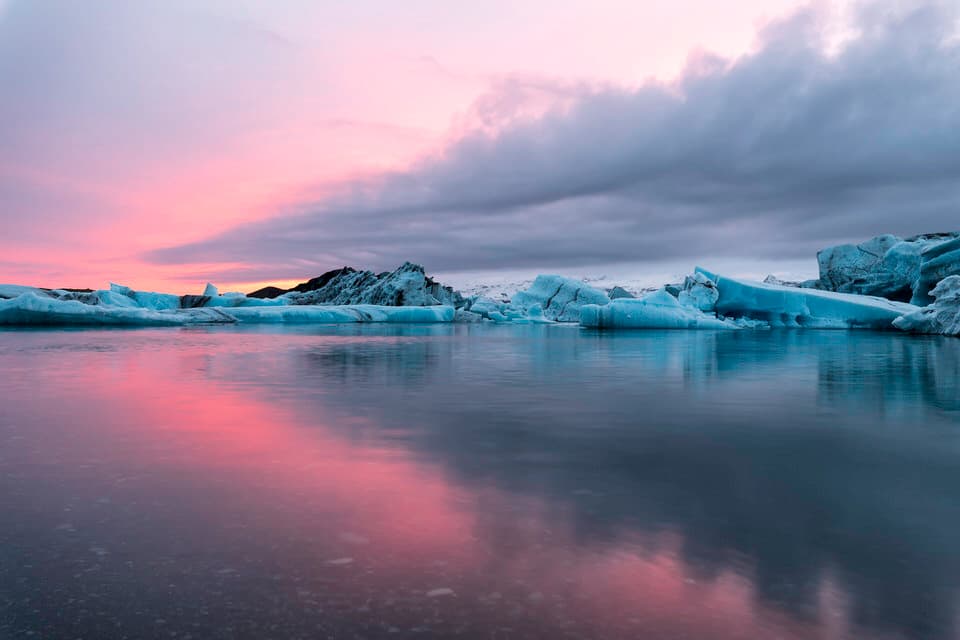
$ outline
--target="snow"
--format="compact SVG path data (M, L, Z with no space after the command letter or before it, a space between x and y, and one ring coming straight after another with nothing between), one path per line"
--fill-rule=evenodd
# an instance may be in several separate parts
M236 319L215 309L155 310L122 306L85 304L76 300L61 300L30 291L10 300L0 300L0 325L83 326L172 326L205 323L234 323Z
M637 299L617 299L605 305L584 305L580 311L580 324L585 327L598 328L639 329L718 329L725 330L738 328L736 324L718 319L693 307L682 305L680 301L663 288Z
M611 301L605 292L592 287L581 281L557 275L539 275L534 281L530 288L515 295L510 302L513 307L526 313L536 305L540 306L543 317L560 322L577 322L580 318L580 308L585 305L606 305Z
M698 267L697 272L715 282L719 293L715 308L719 316L765 321L774 327L891 329L893 320L918 309L914 305L891 301L883 298L806 289L743 281L715 275Z
M910 332L960 336L960 275L952 275L940 281L934 289L930 292L936 301L932 305L924 307L896 319L893 324L896 328Z

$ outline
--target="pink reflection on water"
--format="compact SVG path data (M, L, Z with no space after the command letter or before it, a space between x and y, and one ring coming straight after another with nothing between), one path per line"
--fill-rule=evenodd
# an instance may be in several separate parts
M410 615L513 630L536 630L549 636L568 630L621 637L763 638L851 638L846 602L838 586L825 576L816 619L802 620L758 601L748 571L731 568L705 580L681 559L682 538L674 533L646 536L625 532L613 543L579 543L570 518L563 518L563 508L532 496L519 497L492 486L467 487L412 451L363 434L377 433L368 419L354 418L356 431L344 430L318 401L311 416L293 410L280 399L270 400L270 388L256 390L218 380L212 344L202 343L170 353L155 349L98 353L38 355L16 374L26 392L20 399L20 413L43 416L58 444L23 451L32 464L82 479L87 468L109 470L113 482L91 491L110 491L114 504L132 500L161 484L169 497L198 509L195 536L243 556L283 554L290 557L306 578L335 582L337 589L367 601L371 614L409 624ZM378 610L379 600L428 603L402 613L388 607ZM309 589L281 581L277 588L294 599ZM243 352L246 341L270 340L269 336L247 336L228 347ZM155 524L160 530L166 525L161 514Z

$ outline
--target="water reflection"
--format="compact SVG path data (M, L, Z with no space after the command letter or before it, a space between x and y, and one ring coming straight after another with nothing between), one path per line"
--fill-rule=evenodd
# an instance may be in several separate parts
M955 638L960 561L952 540L960 522L958 433L960 341L835 332L593 334L562 328L415 327L348 328L314 332L173 331L0 334L6 402L0 410L0 497L8 515L0 525L0 636L33 630L43 637L95 636L294 637L464 636L468 637Z

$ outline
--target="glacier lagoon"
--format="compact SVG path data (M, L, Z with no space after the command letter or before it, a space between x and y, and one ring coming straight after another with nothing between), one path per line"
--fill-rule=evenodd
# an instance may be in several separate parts
M0 331L0 506L0 637L387 638L957 638L960 616L960 557L955 553L960 507L960 340L886 332L797 330L598 332L576 326L444 325L208 326L151 329Z

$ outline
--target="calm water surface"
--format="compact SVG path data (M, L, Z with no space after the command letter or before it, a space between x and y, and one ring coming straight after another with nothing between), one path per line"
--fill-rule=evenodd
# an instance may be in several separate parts
M309 328L0 332L0 638L350 638L939 639L960 637L960 340L849 332L648 332L601 334L565 327L349 326Z

